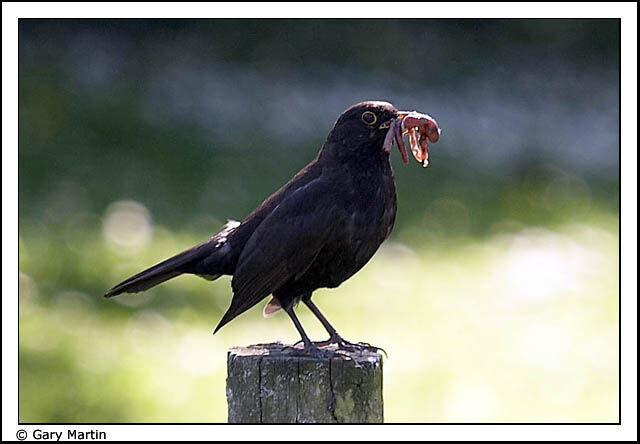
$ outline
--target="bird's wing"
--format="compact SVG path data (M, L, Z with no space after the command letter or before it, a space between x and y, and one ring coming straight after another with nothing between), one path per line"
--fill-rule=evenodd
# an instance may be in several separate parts
M245 246L240 256L232 281L234 296L230 307L218 326L216 331L232 319L255 305L288 281L300 277L313 263L315 258L331 235L332 227L339 226L340 213L331 192L331 183L323 182L318 178L299 189L283 200L257 228Z

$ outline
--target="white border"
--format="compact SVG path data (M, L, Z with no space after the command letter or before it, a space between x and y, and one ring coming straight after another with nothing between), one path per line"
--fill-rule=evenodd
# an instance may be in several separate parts
M637 3L394 3L392 8L389 3L253 3L247 4L219 3L2 3L2 143L2 278L2 440L14 440L17 429L22 428L31 433L34 429L65 430L72 428L80 430L97 429L106 431L110 440L228 440L251 439L262 440L337 439L396 440L400 439L441 440L637 440L637 125ZM372 426L315 426L311 429L282 426L132 426L17 426L17 252L18 213L17 172L17 109L18 97L17 82L18 22L20 18L141 17L153 18L218 17L361 17L365 18L420 17L439 18L446 17L469 18L509 17L622 18L622 153L621 157L622 173L622 298L623 320L622 343L622 383L622 426L503 425L469 426L458 425Z
M383 3L303 2L273 2L269 3L257 2L234 3L216 2L154 3L152 8L147 2L97 2L93 3L55 2L35 2L31 3L17 2L3 5L3 16L29 18L232 18L418 18L501 18L524 17L547 18L607 18L630 17L637 8L627 3L619 2L606 3L538 2L509 3L497 2L434 2L428 3L398 2L391 6Z

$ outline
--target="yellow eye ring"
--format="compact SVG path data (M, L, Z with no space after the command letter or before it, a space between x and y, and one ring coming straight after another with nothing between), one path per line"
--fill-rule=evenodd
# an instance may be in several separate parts
M365 111L362 115L361 120L366 124L370 126L375 124L377 122L377 118L376 114L370 111Z

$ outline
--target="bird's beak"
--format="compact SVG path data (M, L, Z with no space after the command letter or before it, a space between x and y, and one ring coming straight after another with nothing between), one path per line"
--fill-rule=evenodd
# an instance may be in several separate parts
M397 118L391 120L389 129L383 147L388 152L390 152L392 142L395 140L403 160L403 163L408 164L408 156L403 137L408 134L413 157L425 167L428 166L428 141L434 143L438 141L441 131L436 121L431 116L415 111L397 111Z

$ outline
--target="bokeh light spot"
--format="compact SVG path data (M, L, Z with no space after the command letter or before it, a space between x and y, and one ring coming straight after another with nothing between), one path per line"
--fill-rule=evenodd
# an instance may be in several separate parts
M116 247L121 247L118 251L125 255L137 252L143 248L150 242L153 232L153 228L151 216L146 207L139 203L134 201L117 201L110 205L107 210L103 222L103 234L108 243Z

